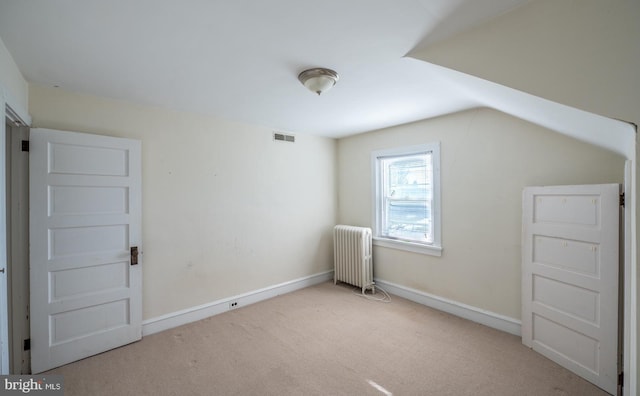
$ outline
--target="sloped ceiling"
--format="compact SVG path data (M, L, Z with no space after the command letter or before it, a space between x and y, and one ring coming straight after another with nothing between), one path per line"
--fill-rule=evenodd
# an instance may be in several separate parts
M520 90L564 104L609 117L640 124L640 80L637 76L640 69L640 23L640 0L582 0L577 2L548 0L536 0L483 24L424 48L417 49L411 53L413 57Z

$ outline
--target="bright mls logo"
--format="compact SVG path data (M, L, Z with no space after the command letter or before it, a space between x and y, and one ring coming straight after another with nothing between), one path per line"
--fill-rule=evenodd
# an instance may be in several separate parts
M63 396L63 377L60 375L37 375L33 376L23 375L11 375L7 376L0 376L0 395L6 395L33 394L43 396Z

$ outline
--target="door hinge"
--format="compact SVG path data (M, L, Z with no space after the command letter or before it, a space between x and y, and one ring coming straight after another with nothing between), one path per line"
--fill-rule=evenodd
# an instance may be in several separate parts
M625 194L624 192L620 194L620 206L624 207L625 205Z
M23 342L23 350L25 351L29 351L30 349L30 337L29 339L25 339Z
M31 143L27 140L22 140L21 143L21 151L25 152L29 152L30 144Z
M620 372L618 375L618 384L619 386L623 386L624 384L624 372Z

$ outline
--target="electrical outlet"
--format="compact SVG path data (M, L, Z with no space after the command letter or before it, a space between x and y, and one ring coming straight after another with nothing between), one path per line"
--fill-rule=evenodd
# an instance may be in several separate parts
M238 308L239 304L238 306L238 301L232 301L230 302L229 303L229 307L230 311L232 309Z

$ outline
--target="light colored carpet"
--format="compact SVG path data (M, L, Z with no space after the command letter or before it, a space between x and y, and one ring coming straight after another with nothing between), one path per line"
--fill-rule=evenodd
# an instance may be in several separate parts
M522 345L519 338L394 296L392 302L387 304L370 301L353 294L351 286L325 283L160 333L145 337L142 341L47 372L64 375L65 396L83 395L446 395L607 395L603 391Z

